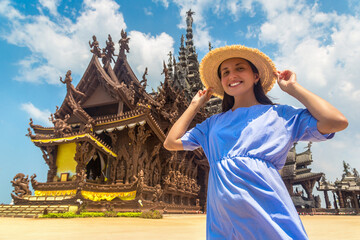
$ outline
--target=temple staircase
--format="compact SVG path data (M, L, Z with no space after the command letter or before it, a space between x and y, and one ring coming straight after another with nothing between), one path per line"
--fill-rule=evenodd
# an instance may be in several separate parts
M1 204L0 207L0 217L12 217L33 218L38 218L38 216L43 214L50 213L62 213L69 212L69 210L71 206L69 205L5 205Z

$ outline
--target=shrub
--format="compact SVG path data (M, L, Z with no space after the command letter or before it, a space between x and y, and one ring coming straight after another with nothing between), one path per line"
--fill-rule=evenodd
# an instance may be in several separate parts
M117 217L117 213L114 211L108 211L104 213L104 216L107 217Z
M118 213L113 211L109 211L107 212L82 212L79 214L73 213L75 212L57 213L50 213L38 216L40 217L38 218L81 218L100 217L141 217L139 216L143 213L139 212L120 212ZM148 217L151 218L153 217Z
M119 217L140 217L142 213L140 212L118 212L117 215Z
M82 218L91 217L105 217L105 213L99 212L83 212L79 214L79 217L84 217Z
M154 219L162 219L163 217L163 215L161 214L162 213L156 210L153 211L152 209L151 211L143 212L142 212L140 216L141 218Z
M78 217L75 213L71 212L68 212L64 213L50 213L38 216L41 218L73 218Z

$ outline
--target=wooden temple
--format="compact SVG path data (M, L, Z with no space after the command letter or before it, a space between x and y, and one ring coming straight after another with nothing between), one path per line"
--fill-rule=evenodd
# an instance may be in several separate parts
M360 202L360 177L358 172L355 168L351 169L350 165L343 160L343 166L344 168L341 180L336 179L334 183L326 180L324 175L319 184L318 191L323 191L327 209L332 209L329 198L328 192L332 192L333 196L333 203L334 209L338 212L352 212L358 214L360 213L360 208L359 210Z
M15 188L12 198L15 204L83 204L88 211L127 211L155 209L165 212L196 212L203 211L206 204L207 178L209 167L207 160L202 150L170 152L164 149L162 145L167 132L188 106L194 94L203 87L199 78L197 54L192 39L192 10L187 13L187 38L185 47L182 36L178 64L170 52L169 63L163 67L164 81L156 92L148 93L146 89L147 85L147 67L141 80L136 77L127 60L126 54L129 53L129 39L126 32L121 31L120 49L116 56L114 42L109 34L105 47L101 49L95 35L89 44L93 55L85 72L76 87L72 83L71 70L67 72L64 80L60 78L61 82L66 85L67 93L60 107L56 106L56 111L50 118L54 126L46 127L35 125L31 119L27 135L36 146L42 151L44 159L49 168L46 182L38 182L33 174L30 181L35 192L33 196L26 185L30 180L23 174L15 176L12 182ZM219 110L218 101L214 99L194 120L190 127L202 121L208 116Z
M141 80L137 78L127 60L127 55L130 51L128 44L130 40L123 30L119 42L119 53L115 54L115 44L109 34L105 47L101 49L95 35L89 45L92 57L85 72L76 87L72 83L71 70L67 72L65 78L60 80L67 87L67 93L62 103L50 117L54 127L45 127L34 124L31 118L27 135L41 151L44 159L49 168L46 182L37 182L35 173L30 178L20 173L11 181L15 189L12 195L15 205L77 205L88 211L130 211L159 210L165 213L173 212L180 213L206 211L206 198L209 164L202 150L169 152L163 146L163 142L169 129L187 108L192 98L199 89L203 89L198 70L199 66L198 57L193 43L192 22L193 11L189 10L187 16L186 42L182 35L177 62L174 55L170 52L168 62L163 64L164 80L155 92L150 93L146 92L147 82L147 67ZM282 173L282 177L296 206L307 204L313 207L315 203L312 192L315 182L321 178L322 173L312 173L308 167L312 161L310 144L307 151L296 155L295 146L290 150ZM213 97L195 118L190 127L221 111L221 100ZM308 196L299 202L299 193L294 193L293 188L300 184ZM33 196L29 188L30 181L35 192Z
M296 153L296 144L292 147L287 156L286 162L281 172L281 175L283 180L294 203L295 207L299 210L303 208L320 208L320 203L319 196L314 197L312 192L316 182L318 182L324 174L322 173L313 173L309 167L313 161L312 157L311 146L312 142L309 142L306 150L300 153ZM305 195L303 190L305 190ZM301 190L298 188L301 187Z

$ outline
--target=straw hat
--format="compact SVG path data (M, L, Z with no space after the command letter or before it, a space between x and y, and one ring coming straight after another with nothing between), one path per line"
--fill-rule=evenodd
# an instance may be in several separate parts
M200 77L202 82L206 88L213 87L214 89L214 95L220 98L223 98L224 92L221 82L218 76L218 69L221 63L226 60L232 58L241 58L245 59L249 61L255 65L259 72L261 83L265 93L271 90L276 81L276 77L273 72L276 72L276 68L274 64L270 58L260 51L258 49L246 47L241 45L232 45L230 46L226 46L214 49L205 55L200 64Z

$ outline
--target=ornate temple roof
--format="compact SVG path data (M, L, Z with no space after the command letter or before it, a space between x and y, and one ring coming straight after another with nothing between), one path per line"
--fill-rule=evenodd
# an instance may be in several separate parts
M336 191L351 191L349 192L355 191L359 192L360 190L360 179L358 171L354 168L353 168L351 173L351 169L350 165L343 161L343 166L344 168L341 180L336 179L335 183L330 183L332 182L326 180L325 176L321 179L320 184L318 188L318 190L323 191L329 190Z
M310 168L306 167L311 164L312 160L311 146L311 142L310 141L307 148L308 149L303 152L298 154L296 152L296 142L294 145L290 150L288 153L285 165L284 166L281 174L283 179L287 179L292 181L294 185L295 184L299 183L301 181L309 179L313 179L320 180L320 179L323 174L324 173L312 173Z
M109 146L105 143L99 138L95 135L91 133L80 133L76 134L69 134L62 136L64 137L57 138L53 138L46 136L39 136L38 138L30 140L37 146L56 145L58 144L76 142L80 140L85 140L91 143L92 145L101 150L108 155L115 157L117 156L117 154L113 152L113 151L110 146Z

